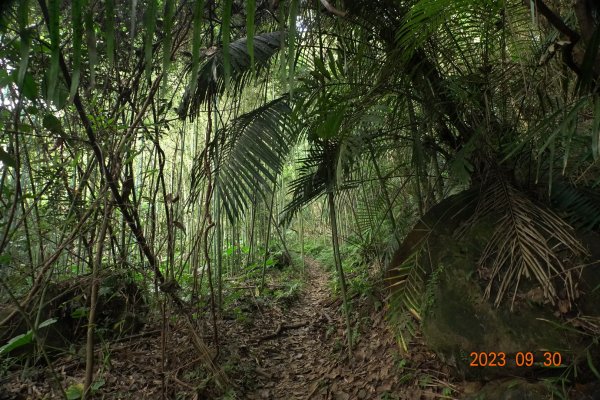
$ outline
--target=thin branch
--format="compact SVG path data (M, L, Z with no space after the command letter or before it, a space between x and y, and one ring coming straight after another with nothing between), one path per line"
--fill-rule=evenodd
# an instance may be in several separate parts
M321 0L322 5L324 6L326 10L335 15L340 17L344 18L347 16L347 12L343 11L341 11L332 6L327 0Z

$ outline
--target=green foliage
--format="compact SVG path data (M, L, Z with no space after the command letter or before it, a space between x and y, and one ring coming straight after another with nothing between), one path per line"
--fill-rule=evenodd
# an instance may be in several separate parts
M230 221L236 220L247 208L257 190L265 198L271 193L271 189L284 165L285 156L290 153L298 138L299 132L288 104L284 98L278 98L246 114L241 115L217 132L219 139L214 141L208 149L216 167L216 188ZM192 179L193 196L197 198L205 172L202 166L203 155L201 153L194 165Z
M30 343L34 340L34 331L29 329L26 333L18 335L9 340L6 344L0 347L0 355L4 355L14 350L26 345ZM44 328L56 323L58 319L52 318L44 321L38 325L37 330Z
M216 96L222 94L225 90L224 57L224 48L219 48L206 54L204 61L200 63L200 40L199 35L195 41L193 50L198 52L192 54L191 75L191 82L186 89L183 99L178 109L178 113L181 118L189 117L196 118L199 114L201 105L214 100ZM253 37L255 63L252 65L245 38L234 41L230 44L227 58L231 61L231 85L229 89L233 97L237 95L252 81L258 78L271 64L273 56L279 51L285 32L269 32ZM194 38L201 33L199 27L194 26Z
M320 208L323 194L334 193L343 263L350 295L369 296L377 282L380 266L413 221L447 196L468 187L478 188L482 214L498 215L498 228L481 262L493 266L493 282L502 282L495 302L516 289L521 275L534 275L553 298L565 287L573 299L577 279L561 261L560 249L580 250L564 220L578 229L597 232L600 221L598 206L600 119L596 69L600 32L568 44L544 14L518 1L465 0L357 1L319 3L222 0L218 2L161 0L125 2L85 0L34 2L27 0L0 3L0 87L2 94L0 159L2 166L0 229L3 275L19 301L52 277L64 281L88 272L97 258L103 267L124 264L135 282L154 289L153 272L176 277L186 300L209 298L203 246L209 241L214 294L249 320L252 315L244 302L295 299L301 286L296 265L280 268L279 249L265 249L266 236L275 236L271 223L279 217L283 239L296 238L300 210L307 252L325 265L334 265L326 209ZM396 270L398 294L406 320L414 323L426 307L435 278L426 287L422 262L426 247L418 248ZM96 257L97 228L106 195L112 210L104 253ZM281 288L257 293L232 289L258 283L266 257L267 277L286 281ZM584 25L571 6L562 4L555 15L576 31ZM100 296L108 302L119 298L118 291L102 284ZM80 303L70 316L85 319L89 305ZM577 51L574 70L568 61L571 43ZM152 84L152 74L163 81L160 92ZM207 208L216 227L201 219ZM204 131L212 133L207 148L202 147ZM264 205L274 195L273 211ZM157 271L146 268L157 258ZM208 169L213 193L208 193ZM554 276L566 276L562 285Z
M587 231L597 229L600 224L600 196L594 188L582 187L558 181L554 183L554 189L551 194L551 200L554 206L566 214L566 218L570 224L580 229Z
M389 300L390 306L389 318L397 329L400 344L405 352L408 351L408 344L410 339L416 334L418 327L415 321L420 322L422 319L422 314L427 303L423 295L426 287L426 269L422 264L422 259L428 250L427 243L427 239L423 239L411 252L400 265L389 271L390 279L388 286L391 292Z

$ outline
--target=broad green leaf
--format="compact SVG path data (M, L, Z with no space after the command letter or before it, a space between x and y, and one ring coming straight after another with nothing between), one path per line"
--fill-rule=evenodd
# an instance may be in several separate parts
M43 124L44 128L48 129L51 133L62 136L64 136L64 133L61 122L58 118L51 114L46 114L43 119Z
M51 325L57 322L57 319L55 318L51 318L42 322L38 327L38 329L46 327Z
M78 384L73 384L68 387L65 392L66 396L68 400L77 400L82 398L84 391L84 385L81 383L76 383Z
M32 74L26 71L22 85L20 85L20 89L25 97L32 101L37 101L39 94L38 85ZM15 79L16 81L16 76Z
M18 335L9 340L9 342L0 348L0 355L5 354L13 350L28 344L32 342L33 338L33 332L34 331L30 330L24 334ZM38 326L38 330L46 327L55 323L56 323L57 319L55 318L51 318L44 321Z
M100 379L96 381L91 385L91 387L92 391L96 391L101 388L101 387L105 385L105 383L106 383L104 379Z
M33 338L33 331L28 331L27 333L18 335L9 340L9 342L0 348L0 355L6 354L11 351L26 345L32 342Z
M85 317L87 317L89 312L88 307L80 307L75 310L71 312L71 318L77 319Z

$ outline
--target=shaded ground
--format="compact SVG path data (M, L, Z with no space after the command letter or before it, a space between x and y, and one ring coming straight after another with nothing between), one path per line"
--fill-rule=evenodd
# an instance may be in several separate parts
M231 310L226 310L223 320L219 322L221 350L217 363L222 366L234 383L234 388L222 398L257 399L419 399L452 398L458 394L448 382L446 369L430 353L416 343L408 355L400 355L394 337L385 324L382 296L378 294L355 296L353 300L353 356L349 359L344 341L345 326L340 299L331 296L327 272L313 261L308 260L306 283L297 294L281 302L255 297L251 286L236 308L245 310L232 317ZM158 399L162 397L170 399L217 399L212 381L208 379L185 330L179 324L171 323L165 327L164 343L159 322L149 324L144 332L117 342L107 343L97 348L97 379L102 384L96 392L96 398L115 399ZM0 377L0 399L24 399L61 398L55 379L47 370L29 368L26 373L4 371ZM54 362L55 377L61 379L63 388L82 384L85 367L82 348L78 347L72 355L65 355ZM212 347L210 329L206 329L204 338Z
M422 351L413 353L410 358L404 358L398 353L393 334L389 332L385 323L381 300L374 296L354 299L355 335L352 358L348 357L344 339L344 324L340 301L332 298L327 282L328 276L321 266L309 260L307 271L307 282L299 299L286 309L273 308L262 312L252 325L245 330L238 330L239 325L232 325L229 332L231 336L252 338L241 344L238 350L241 361L250 374L240 381L242 398L255 399L403 399L436 398L434 394L444 390L449 391L449 386L438 379L444 375L436 365L436 371L426 372L436 364L432 355ZM418 370L409 366L418 366Z

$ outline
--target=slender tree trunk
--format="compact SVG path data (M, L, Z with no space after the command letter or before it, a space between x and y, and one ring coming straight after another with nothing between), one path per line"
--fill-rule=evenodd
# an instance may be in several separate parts
M273 208L274 204L276 189L276 183L273 188L270 204L268 212L269 212L269 216L267 218L267 231L265 249L261 279L260 292L262 293L264 289L265 282L266 268L269 252L269 246L271 231L271 226L270 215L272 215Z
M253 193L253 200L251 205L252 209L250 224L249 247L249 253L247 259L247 265L251 265L254 263L254 259L255 245L254 246L255 238L255 231L256 213L258 205L257 204L257 190L255 189Z
M94 357L94 344L95 322L99 282L98 282L102 261L103 247L108 228L112 207L108 199L108 195L106 195L104 210L104 215L99 233L97 238L95 259L93 264L92 275L92 280L87 330L86 357L86 364L84 390L84 396L89 394L90 388L93 381Z
M299 213L300 225L300 237L301 253L301 257L302 269L305 274L306 270L305 260L304 253L304 219L302 210L301 209Z
M347 330L348 350L350 356L352 356L352 344L350 314L349 305L347 295L347 288L340 255L339 250L338 232L335 205L334 195L331 189L328 194L329 212L332 235L332 244L334 255L334 259L342 296L343 305L346 319Z

